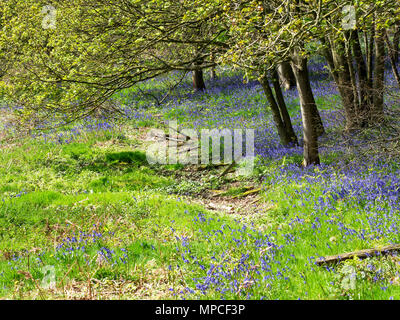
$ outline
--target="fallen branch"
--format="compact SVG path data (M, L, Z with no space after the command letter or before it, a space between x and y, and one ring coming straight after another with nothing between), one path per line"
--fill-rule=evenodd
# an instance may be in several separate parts
M316 261L317 265L327 265L340 262L346 260L351 259L355 257L361 258L365 258L374 256L385 255L395 251L400 251L400 244L394 244L396 245L391 245L380 248L375 248L362 250L348 253L320 258Z
M178 139L170 137L168 134L163 136L156 134L155 133L155 137L158 138L172 141L179 142L186 142L187 140Z
M232 197L232 198L236 198L248 196L248 195L258 193L263 189L261 188L255 188L257 189L252 189L244 192Z
M179 134L185 137L186 141L191 139L191 137L183 133L178 129L168 125L168 128L174 131L179 135Z
M236 164L236 162L234 161L219 175L219 179L220 178L226 175Z

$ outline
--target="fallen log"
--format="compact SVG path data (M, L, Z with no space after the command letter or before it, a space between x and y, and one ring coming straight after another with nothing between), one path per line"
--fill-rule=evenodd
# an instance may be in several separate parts
M400 251L400 244L396 244L392 245L386 246L379 248L365 249L363 250L331 256L324 257L317 259L316 263L321 266L323 265L327 265L336 263L356 257L360 258L364 258L381 255L386 255L392 252L396 251Z

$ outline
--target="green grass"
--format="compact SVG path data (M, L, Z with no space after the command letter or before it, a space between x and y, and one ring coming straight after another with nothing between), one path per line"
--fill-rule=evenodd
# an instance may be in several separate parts
M247 234L241 233L241 225L234 221L235 216L209 213L199 205L191 204L166 191L180 192L175 188L180 183L171 177L159 175L157 169L148 165L141 150L131 151L124 145L99 148L91 137L69 145L53 145L27 140L18 147L1 153L1 195L4 200L0 208L0 296L20 299L35 298L146 298L179 298L187 287L195 287L193 278L202 277L205 271L195 263L182 263L182 256L187 249L181 242L182 237L187 238L191 252L204 266L215 262L211 259L230 249L232 269L244 253L249 252L254 261L260 261L262 256L254 241L261 238L258 232L276 232L275 243L286 243L285 234L293 234L298 240L293 248L289 243L277 256L278 260L291 266L286 275L290 280L277 279L272 288L246 287L235 293L228 294L226 298L263 298L295 299L299 297L315 299L342 298L387 298L400 293L398 286L390 286L385 292L380 289L382 285L369 281L367 276L352 291L352 283L347 286L346 269L342 272L333 273L321 268L305 268L309 258L317 252L324 255L350 251L381 243L347 241L342 232L330 226L327 221L330 216L318 216L313 207L313 201L322 195L319 184L308 184L310 191L307 200L294 192L304 189L304 183L296 184L290 183L271 186L263 195L264 201L275 204L263 215L246 218L242 223L254 225L254 230ZM337 219L342 219L347 226L357 229L367 217L358 214L361 205L349 202L337 202L334 212ZM278 163L269 163L257 169L262 171L275 170L274 166L296 163L301 160L291 156ZM49 265L55 272L56 288L45 288L45 271ZM66 239L79 238L81 233L99 235L93 238L83 237L85 250L77 249L84 244L69 243L57 249ZM300 213L293 206L303 205L303 214L298 217L309 223L289 225L288 223ZM233 197L247 190L244 186L229 188L223 196ZM388 275L393 278L398 265L383 259ZM111 262L102 261L99 252L105 248L113 252ZM246 246L234 249L234 237L247 241ZM111 282L120 289L120 295L107 293ZM235 232L210 236L217 230L224 230L225 225ZM221 293L211 290L203 298L219 298ZM364 274L365 265L351 261L360 274ZM317 232L309 226L317 217L321 226ZM165 170L173 172L182 168L168 165ZM326 159L333 162L340 155L331 154ZM200 222L199 214L204 214L204 222ZM296 256L295 260L289 260L294 251ZM237 280L243 281L243 274ZM153 289L143 291L145 287Z
M117 129L88 133L69 144L54 144L31 138L19 139L16 144L0 151L0 245L0 298L28 299L77 298L103 299L182 298L221 299L221 289L229 287L226 279L210 284L205 294L195 288L197 284L209 276L215 280L220 276L212 266L219 266L237 282L237 289L223 293L226 299L386 299L400 297L399 265L396 258L376 258L368 260L352 260L328 270L313 264L316 258L400 241L395 235L376 241L372 229L365 240L355 240L338 227L337 221L356 232L365 227L369 218L364 203L345 199L334 201L331 209L321 212L314 207L321 198L327 199L323 186L306 177L297 183L289 180L274 185L269 179L282 167L301 164L302 156L288 156L278 160L259 160L252 178L234 181L235 185L224 189L219 195L229 200L241 195L261 177L265 178L260 202L266 205L261 213L245 216L210 212L184 195L198 197L205 191L224 187L232 181L218 178L219 171L211 166L202 169L206 172L199 178L191 178L191 174L182 175L183 165L148 165L139 131L134 127L161 126L154 120L139 119L126 123ZM251 119L266 111L265 100L260 93L247 98L249 104L259 106L230 115L234 119ZM223 103L234 103L234 94L227 93L217 98L210 96L205 98L210 107L198 116L205 118L204 127L215 125L215 119L207 117ZM185 125L194 121L182 104L173 109L165 109L164 119L177 119ZM322 162L333 165L346 155L339 152L322 154ZM56 286L50 289L45 286L48 268L54 271ZM245 254L253 264L248 272L239 272ZM264 259L273 261L271 272L259 272ZM316 100L323 110L328 109L332 99ZM267 237L281 249L259 245ZM128 101L138 92L124 92L120 99ZM289 107L292 115L299 111L295 99ZM151 83L144 85L164 90L166 84ZM382 272L377 282L369 265ZM282 276L254 282L279 271ZM142 99L138 105L144 107L149 100ZM356 283L349 280L354 272L357 276ZM338 167L337 180L342 178ZM150 106L147 113L156 110Z
M0 293L2 297L23 298L36 298L79 297L88 295L87 278L101 280L118 280L119 285L132 284L123 298L158 297L172 297L169 288L181 288L185 280L178 274L169 270L170 266L178 263L175 238L172 234L171 228L182 234L194 234L189 222L200 212L206 212L200 206L188 204L162 191L176 183L173 178L160 175L149 166L144 153L138 150L130 151L129 147L122 143L99 147L95 133L69 145L51 145L31 139L24 140L19 147L1 152L0 181L1 202L0 211ZM65 255L56 249L67 238L78 237L79 232L97 232L103 236L87 244L85 251ZM124 251L128 252L125 263L119 261L115 264L99 262L97 256L103 246L115 251L118 258L123 257ZM58 287L54 290L42 288L45 266L54 266ZM90 298L113 298L103 290L104 285L98 288L97 295ZM153 293L140 293L146 283L156 288ZM163 290L158 292L156 281L162 281ZM181 169L179 165L165 168L173 171ZM99 140L105 142L113 140L112 136ZM154 274L147 271L150 264L154 270Z

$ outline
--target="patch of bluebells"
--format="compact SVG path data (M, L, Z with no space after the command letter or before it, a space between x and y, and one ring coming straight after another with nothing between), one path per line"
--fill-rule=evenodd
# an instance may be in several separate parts
M253 289L263 287L267 288L272 286L275 281L281 281L285 282L289 280L290 268L288 262L294 257L290 256L285 263L282 253L283 245L278 245L275 240L276 233L265 234L236 220L234 225L223 224L217 229L210 228L211 222L215 222L213 218L207 218L204 214L200 213L193 219L193 223L199 231L199 236L212 251L206 256L199 255L187 238L177 237L178 242L177 251L181 254L183 266L196 266L195 271L191 270L194 276L192 279L193 285L177 293L182 298L192 297L194 295L207 295L212 291L218 293L220 299L238 297L251 298Z
M291 269L297 259L297 250L307 245L313 254L308 256L304 266L304 272L316 272L315 260L325 255L337 254L341 252L352 251L360 246L365 248L372 247L377 241L383 244L400 243L400 170L394 165L377 160L369 163L352 163L345 165L339 161L338 166L326 165L314 166L305 169L293 164L284 165L278 168L266 182L266 186L281 187L285 192L288 207L294 214L294 218L286 221L287 227L279 232L262 233L239 222L234 226L223 225L218 229L206 232L209 220L201 214L192 221L198 228L201 241L223 247L224 251L219 248L209 256L194 256L190 243L183 239L180 248L184 264L198 266L192 273L198 275L192 279L194 283L190 289L180 293L182 298L220 293L220 298L243 298L261 288L269 289L279 287L287 281L298 281L302 276ZM331 234L336 235L342 249L338 252L336 241L331 242L325 237ZM376 275L373 280L383 282L388 280ZM336 273L335 268L328 267L324 269L330 273ZM285 202L280 202L280 209L284 211ZM264 256L259 254L264 249L268 253ZM232 250L236 253L233 257L229 254Z
M300 140L300 147L289 148L281 145L275 129L268 114L259 108L261 100L254 98L260 96L259 85L253 82L246 86L240 85L231 92L223 87L211 90L218 105L209 106L213 98L206 95L190 100L180 112L193 121L193 127L197 129L218 127L231 128L256 128L255 153L262 159L279 164L263 178L266 190L272 187L283 189L287 198L286 205L294 217L285 222L286 227L278 232L261 233L238 222L235 227L223 226L219 229L206 232L208 220L200 214L193 222L199 229L199 239L217 248L207 256L195 254L191 244L184 239L178 248L184 265L197 266L188 277L192 277L193 285L179 293L182 298L214 294L222 298L249 298L260 287L272 297L274 288L278 288L290 281L307 281L306 277L291 269L298 258L297 249L308 245L310 253L304 262L304 273L317 271L315 261L323 255L337 254L339 250L352 251L356 248L374 246L375 242L386 244L400 242L400 167L381 156L361 157L357 150L366 144L365 137L351 136L348 143L343 143L342 131L344 120L343 114L337 108L337 89L327 74L323 64L314 64L310 67L315 98L323 98L325 104L332 104L329 110L321 110L321 115L327 134L320 139L320 152L323 159L335 155L330 163L304 168L289 159L294 156L298 158L302 156L301 119L299 114L292 116L294 128ZM285 92L288 105L297 103L296 88ZM337 235L338 240L329 241L329 234ZM326 272L335 273L335 268L325 267ZM179 99L170 109L181 107ZM280 209L284 211L285 202L279 202ZM376 281L388 280L376 275ZM227 91L233 98L226 99ZM400 102L391 97L393 104ZM263 255L258 254L264 249L267 253ZM245 122L241 114L246 113ZM346 217L347 210L352 212Z
M237 220L234 225L223 224L218 228L210 230L210 219L201 213L193 219L198 238L209 245L210 251L206 254L198 253L188 238L177 236L177 249L181 262L179 268L187 266L188 278L192 278L192 284L178 294L182 298L214 294L223 299L233 297L252 298L257 291L262 291L265 298L274 297L274 291L286 286L292 281L307 282L306 272L316 272L315 259L326 253L337 254L337 244L324 238L321 233L337 235L342 248L354 249L352 243L369 247L375 241L400 242L400 169L382 157L359 160L356 149L351 149L355 160L346 157L347 148L362 146L365 141L357 136L352 137L350 144L343 144L340 132L344 122L343 115L337 108L337 89L327 74L325 65L317 62L310 65L312 85L315 97L322 98L329 108L320 112L326 130L328 134L320 140L320 150L322 157L335 153L342 155L332 163L302 168L299 164L284 160L293 157L302 157L301 120L298 110L298 98L296 89L289 90L284 93L287 104L296 111L292 117L295 132L299 138L300 146L291 148L281 145L274 126L259 84L255 80L244 84L242 76L238 75L217 79L205 94L192 93L187 83L182 83L168 99L163 111L167 113L167 118L173 119L178 115L191 120L187 124L198 130L205 128L255 128L255 152L260 158L278 163L274 170L263 177L265 189L271 186L281 187L286 194L288 208L292 211L291 217L285 221L286 226L284 230L262 232ZM86 253L88 244L98 243L97 253L112 264L127 258L125 249L120 249L123 254L118 256L115 250L102 245L103 234L86 233L65 239L57 250L61 256ZM105 119L96 124L88 125L84 128L72 128L69 135L55 136L59 143L67 143L86 130L112 130L112 125ZM141 120L151 120L153 116L141 107L138 94L123 110L127 118ZM304 257L299 257L298 250L306 246L311 253ZM301 273L291 268L301 259L304 267ZM385 101L394 104L399 103L392 96ZM325 267L326 272L335 273L335 268ZM345 218L348 210L352 211L351 220ZM163 91L151 93L162 97ZM383 281L377 273L376 280Z
M35 123L35 130L31 132L31 136L36 139L40 139L46 143L63 144L68 144L75 141L79 137L85 134L95 132L107 132L115 130L115 114L109 112L109 114L96 117L91 116L87 116L79 121L78 123L72 125L65 121L57 119L54 117L46 119L42 119L39 123ZM17 123L7 122L2 125L3 129L13 134L17 132L18 128ZM22 111L23 107L7 105L5 106L0 106L0 109L7 111L7 112ZM127 114L125 118L130 118ZM131 111L130 113L136 114Z
M74 261L79 260L89 266L95 265L99 263L102 263L112 267L119 265L126 265L129 260L129 253L128 249L121 247L109 247L106 243L113 240L115 235L113 232L83 231L79 231L61 240L54 250L50 249L34 255L30 259L35 262L35 266L39 269L48 264L53 265L58 263L62 264L65 263L70 264ZM11 261L8 262L9 270L15 272L25 269L27 256L30 255L26 250L12 256Z
M15 194L11 194L5 197L0 200L4 203L5 202L7 198L12 199L19 198L29 193L30 192L28 192L23 189L21 189L23 190Z
M290 282L298 282L307 283L307 273L314 273L319 270L324 270L336 277L337 271L333 268L328 266L324 269L316 266L315 262L318 254L302 257L297 248L305 245L300 233L286 232L281 236L275 231L264 233L239 221L232 225L222 224L216 229L210 228L212 218L207 218L200 212L193 222L199 232L197 236L209 249L207 253L196 250L195 246L184 237L176 238L178 242L177 250L181 257L180 269L184 268L189 283L188 288L173 293L183 299L205 296L223 299L250 299L262 293L265 298L273 298L282 294L279 288L290 287ZM294 229L300 226L305 233L308 229L319 228L322 221L316 217L312 223L306 223L304 219L297 217L290 221L290 229ZM371 270L373 282L386 283L390 280L381 275L379 269ZM299 259L305 263L300 273L296 267ZM316 250L322 248L310 242L311 247ZM352 236L358 236L357 231ZM320 285L326 285L322 281Z
M76 235L74 232L73 236L65 238L61 242L56 248L56 254L55 256L57 260L61 260L79 257L83 257L85 261L88 265L94 261L101 261L106 262L113 266L121 263L126 265L128 258L128 251L124 248L111 248L103 244L112 240L115 234L112 232L103 233L96 231L87 232L79 231ZM93 259L94 252L95 253L95 257L99 259ZM97 247L97 251L93 249Z
M81 136L88 133L95 132L108 132L112 131L116 127L113 123L108 120L89 119L85 119L82 124L75 125L69 128L65 128L60 131L60 129L52 129L45 132L36 132L31 135L37 139L42 139L45 143L62 144L67 144L71 143L75 141Z

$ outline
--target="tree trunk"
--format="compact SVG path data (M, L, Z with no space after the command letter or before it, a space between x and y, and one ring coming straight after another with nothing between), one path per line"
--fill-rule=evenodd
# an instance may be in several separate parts
M272 113L273 119L275 124L282 144L285 145L289 145L293 143L293 136L290 132L286 127L281 115L280 109L274 97L268 80L266 75L262 75L259 79L259 81L263 89L270 106ZM297 142L297 137L296 140Z
M318 131L315 119L316 115L315 113L316 107L314 97L311 88L308 75L307 64L307 59L301 57L296 50L293 54L293 60L291 63L293 71L295 75L300 101L303 128L304 146L304 155L303 166L307 166L320 163L318 148Z
M197 69L192 72L193 85L193 89L196 91L203 91L206 89L203 77L203 72L201 69Z
M213 80L217 79L216 70L216 69L215 65L211 67L210 78ZM215 63L215 57L213 52L210 53L210 58L211 62Z
M285 128L286 133L288 136L292 145L298 145L298 140L293 128L292 124L282 92L281 87L279 81L279 77L278 73L274 70L272 77L273 81L273 84L276 98L280 111L281 117L283 121ZM291 66L290 69L291 71Z
M215 67L211 67L210 77L212 80L216 80L217 78Z
M353 65L353 56L350 47L348 47L345 54L347 61L347 65L349 73L351 85L352 91L353 89L354 106L355 110L361 110L360 109L360 104L358 90L357 86L356 75ZM357 115L357 111L356 112Z
M374 55L374 51L375 33L375 29L376 28L372 27L370 33L369 41L368 46L368 50L369 54L367 58L368 74L368 76L369 86L372 87L373 79L373 73Z
M388 37L387 31L384 36L385 36L385 42L388 48L388 52L391 64L392 70L399 87L400 89L400 75L397 69L397 66L395 58L395 50L390 42L389 35Z
M315 102L314 97L312 91L307 64L307 59L305 60L306 66L302 71L302 76L304 77L307 88L308 86L307 91L312 99L312 103L310 103L309 108L311 109L313 116L313 120L315 124L314 126L318 137L322 136L325 132L324 126ZM297 80L295 76L296 82L297 84Z
M369 85L368 78L368 74L367 65L364 59L363 54L360 43L359 32L356 30L352 32L351 39L351 43L353 50L354 57L356 62L358 78L359 86L359 93L360 99L359 103L360 113L366 112L364 110L369 110L372 103L372 97L371 93L372 89Z
M327 61L329 69L332 75L335 82L336 83L338 84L338 71L336 68L331 46L328 39L322 36L321 41L324 46L322 51L322 55L324 56Z
M341 97L346 119L346 132L358 128L358 120L356 115L354 94L351 83L350 71L348 66L348 62L345 53L344 42L338 42L334 44L329 41L324 39L325 48L323 53L328 62L328 65L338 88Z
M345 112L346 122L346 126L345 131L351 131L360 127L359 123L362 121L356 113L354 91L352 91L350 74L347 61L346 62L343 56L339 59L343 61L343 69L345 70L339 72L338 79L339 83L338 84L339 90L342 100L343 105Z
M400 36L400 25L397 25L396 27L396 31L393 38L393 57L395 61L395 64L397 64L399 59L399 54Z
M373 123L381 121L383 118L384 94L385 63L385 49L384 40L385 30L381 29L375 31L375 58L374 77L373 108L371 112L370 118Z
M368 79L368 71L366 62L365 62L360 42L359 34L357 30L353 30L350 37L351 46L353 49L354 58L356 62L358 79L358 90L356 94L360 95L359 96L359 102L358 106L357 115L360 120L359 122L362 127L366 125L368 121L368 115L372 105L373 101L372 87L370 82Z
M280 64L279 63L278 70L279 78L285 90L288 90L295 87L296 85L296 80L293 71L289 62L284 62Z

